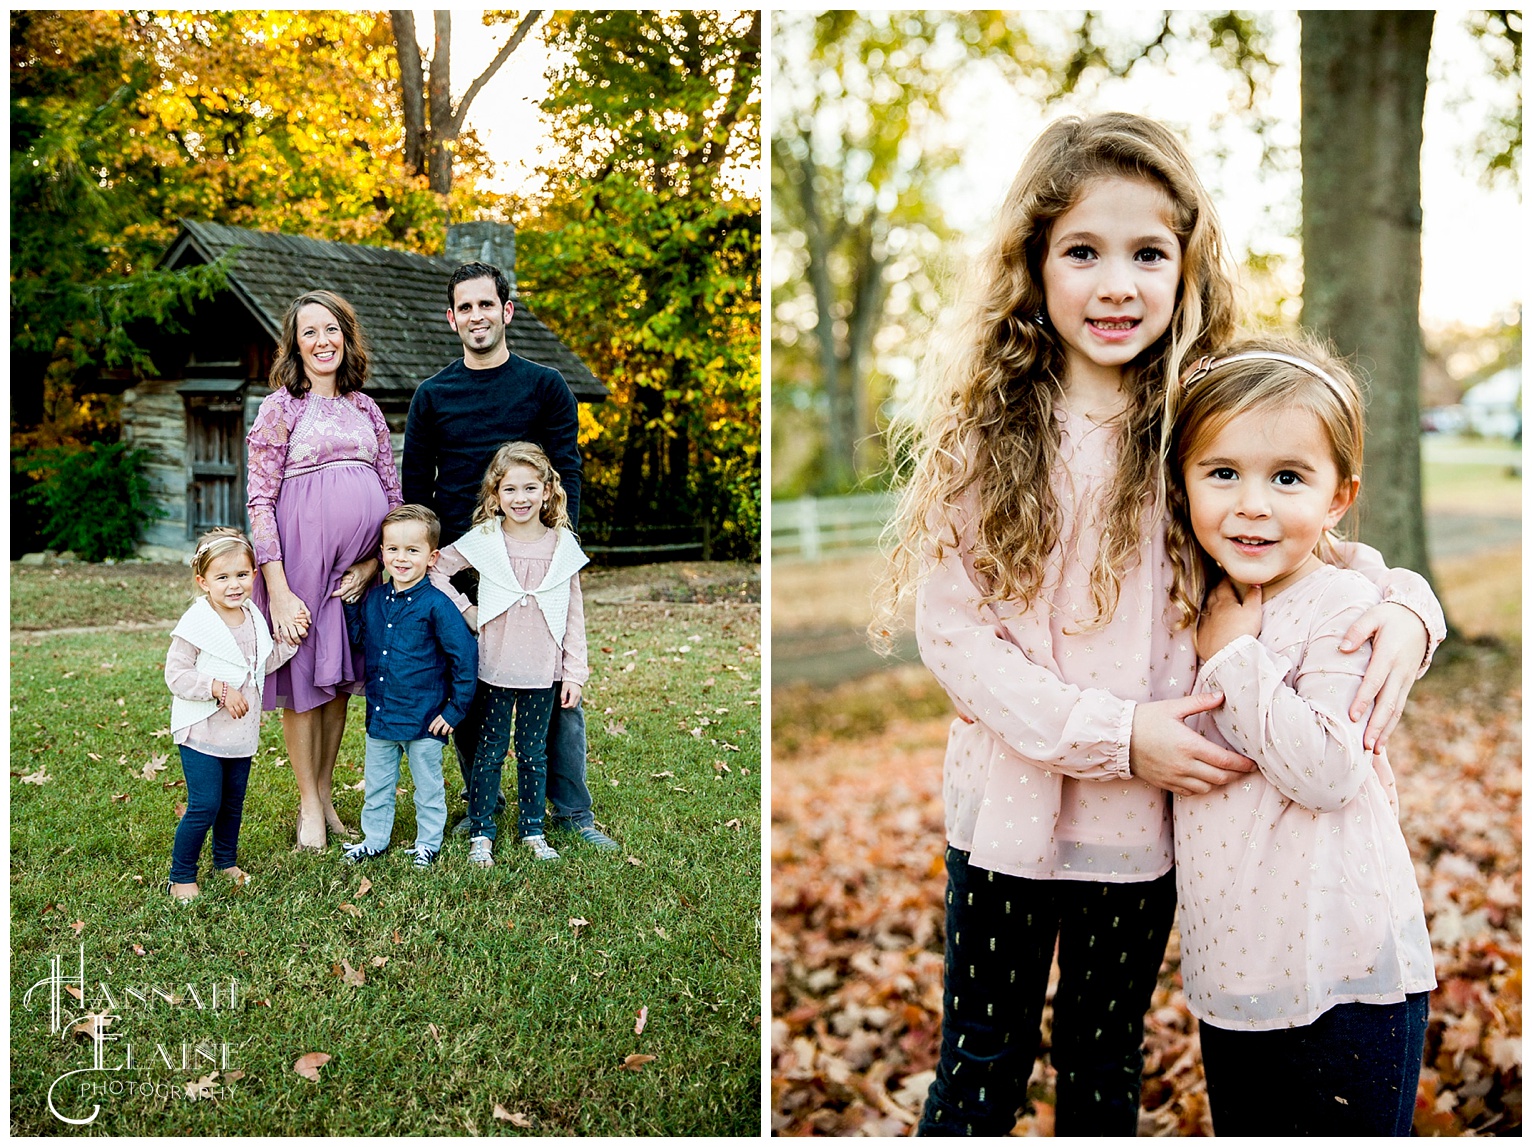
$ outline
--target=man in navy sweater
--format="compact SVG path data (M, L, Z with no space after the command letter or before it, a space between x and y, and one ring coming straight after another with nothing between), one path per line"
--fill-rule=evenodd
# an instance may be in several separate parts
M442 521L444 541L453 541L468 531L487 465L499 446L510 441L534 441L548 454L566 491L571 524L577 531L582 471L577 439L577 403L561 374L510 352L505 333L514 311L508 280L497 267L477 261L458 267L449 280L447 320L461 341L465 355L419 385L408 410L401 471L404 500L431 507ZM573 829L587 842L603 849L616 849L616 842L595 828L591 797L586 782L586 739L583 707L555 710L549 731L548 798L554 808L549 827ZM454 740L466 787L478 730L471 717L455 730Z

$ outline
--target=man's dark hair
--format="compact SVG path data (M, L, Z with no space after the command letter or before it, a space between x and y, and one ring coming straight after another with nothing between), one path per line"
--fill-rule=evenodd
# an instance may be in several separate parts
M502 307L510 300L511 293L509 280L501 270L493 265L481 262L471 262L459 266L453 273L448 284L449 310L455 310L456 303L455 294L456 286L460 283L481 278L489 278L493 280L498 298Z

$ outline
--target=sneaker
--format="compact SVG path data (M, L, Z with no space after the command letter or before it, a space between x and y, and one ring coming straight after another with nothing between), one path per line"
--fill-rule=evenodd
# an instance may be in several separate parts
M452 825L449 831L452 835L461 836L467 836L471 829L471 818L465 813L456 823Z
M435 863L439 855L439 850L432 850L420 845L410 850L414 866L418 868L429 868Z
M492 849L493 842L489 838L482 836L476 836L471 839L470 844L469 862L473 865L487 868L493 866Z
M548 844L544 836L540 835L522 837L520 843L528 847L532 852L535 858L540 861L560 859L559 853Z
M377 858L387 851L387 846L380 848L375 848L368 845L363 841L345 847L343 855L345 861L354 864Z
M617 842L592 825L578 828L577 833L583 841L599 850L606 851L618 850L619 846Z

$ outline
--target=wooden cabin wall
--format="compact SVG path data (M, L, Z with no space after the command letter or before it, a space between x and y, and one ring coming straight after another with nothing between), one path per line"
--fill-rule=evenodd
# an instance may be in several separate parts
M144 546L187 550L186 499L186 429L185 404L177 389L180 379L153 379L143 381L125 393L122 411L123 440L150 453L145 469L153 501L168 515L149 524L144 531Z

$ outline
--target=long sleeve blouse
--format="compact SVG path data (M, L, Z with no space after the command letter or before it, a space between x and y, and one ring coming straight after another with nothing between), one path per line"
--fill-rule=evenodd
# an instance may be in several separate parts
M236 719L222 706L201 721L173 733L173 742L214 757L235 758L252 756L258 750L262 709L261 693L256 689L254 673L257 643L253 620L248 618L231 633L242 656L251 664L252 670L240 684L239 689L249 707L244 716ZM213 696L213 677L198 670L197 661L200 652L195 644L178 636L173 636L165 660L164 675L167 686L173 694L191 700L204 700ZM273 647L263 671L269 674L288 662L297 651L298 646L278 642Z
M562 646L555 641L543 613L531 595L479 627L479 680L498 687L526 689L547 687L562 680L584 685L589 676L580 576L576 573L571 580L567 622ZM520 542L501 532L513 572L522 587L540 587L550 568L557 543L556 531L550 529L536 542ZM453 544L442 549L437 563L430 571L431 584L444 592L463 613L473 604L449 582L452 575L472 565Z
M282 544L278 532L275 506L285 479L337 464L364 465L376 471L391 509L403 503L388 426L376 402L360 391L328 398L308 394L295 398L283 387L264 398L248 436L247 506L257 566L282 559Z
M1377 588L1357 572L1323 566L1263 603L1261 636L1235 639L1201 666L1197 688L1224 692L1224 706L1196 718L1204 735L1256 761L1260 771L1208 793L1174 800L1182 963L1188 1005L1196 1016L1225 1029L1260 1030L1308 1024L1336 1003L1391 1003L1436 986L1429 938L1408 849L1400 828L1394 776L1386 759L1363 748L1363 723L1350 721L1347 711L1370 659L1369 645L1349 654L1339 651L1340 638L1365 609L1381 599Z
M1137 703L1185 697L1191 690L1197 666L1190 632L1176 629L1169 606L1171 574L1162 525L1146 508L1137 560L1121 574L1120 598L1106 625L1086 631L1082 621L1090 617L1089 572L1097 549L1098 513L1116 468L1116 431L1060 410L1060 462L1052 480L1062 535L1047 559L1042 592L1029 610L981 602L985 593L972 561L975 505L971 497L958 506L953 522L958 541L931 568L917 595L916 632L923 660L949 694L959 715L951 726L944 769L947 838L978 867L1028 878L1145 881L1162 875L1172 867L1173 845L1169 794L1130 775L1128 750ZM1386 600L1397 600L1421 615L1435 642L1445 631L1439 607L1424 580L1410 571L1389 571L1366 547L1350 547L1344 556L1383 578Z

